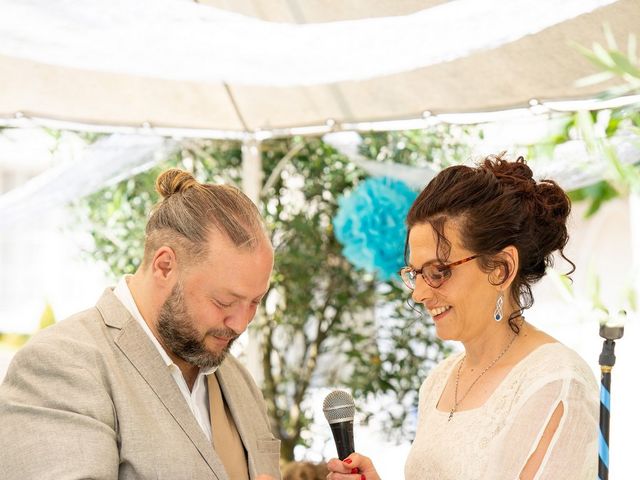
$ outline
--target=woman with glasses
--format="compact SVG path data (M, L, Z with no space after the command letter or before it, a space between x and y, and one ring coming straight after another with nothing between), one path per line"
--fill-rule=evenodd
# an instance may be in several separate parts
M522 156L513 162L491 155L477 167L455 166L445 169L432 180L414 202L407 216L406 267L399 272L414 301L423 305L433 320L438 338L462 342L463 352L449 356L432 370L420 389L417 433L405 466L406 480L592 479L596 478L597 458L598 387L590 367L573 351L526 321L522 312L533 305L531 286L543 277L556 251L573 266L563 253L568 240L566 223L571 204L565 192L552 180L535 181ZM342 462L334 458L329 464L329 480L379 479L371 459L356 453Z

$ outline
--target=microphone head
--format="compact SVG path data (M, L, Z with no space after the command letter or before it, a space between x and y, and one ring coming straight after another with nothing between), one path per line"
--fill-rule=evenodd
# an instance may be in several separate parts
M355 412L355 404L351 395L347 392L339 390L334 390L325 397L323 404L323 412L329 424L344 422L353 421Z

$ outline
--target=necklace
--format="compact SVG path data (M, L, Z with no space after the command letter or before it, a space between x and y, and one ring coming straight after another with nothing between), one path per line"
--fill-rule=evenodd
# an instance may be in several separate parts
M466 358L466 354L463 358L458 367L456 375L455 387L454 396L454 405L451 410L448 419L448 423L452 419L455 412L456 412L459 405L464 399L472 388L481 377L501 359L503 355L507 352L517 336L515 333L514 335L508 344L498 356L479 374L471 384L466 391L458 401L458 388L461 369L463 365Z

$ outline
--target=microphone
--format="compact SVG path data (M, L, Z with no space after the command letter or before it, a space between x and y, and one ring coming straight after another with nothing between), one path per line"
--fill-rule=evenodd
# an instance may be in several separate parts
M355 404L351 395L347 392L339 390L334 390L327 395L323 403L323 412L331 428L337 450L338 456L342 461L355 451L353 435L353 422L355 411Z

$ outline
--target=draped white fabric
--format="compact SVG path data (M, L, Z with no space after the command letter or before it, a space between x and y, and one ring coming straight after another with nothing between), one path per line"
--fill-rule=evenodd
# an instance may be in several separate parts
M116 134L104 138L87 147L83 155L72 161L66 162L44 172L25 184L0 196L0 232L18 222L37 218L39 212L61 206L72 200L89 194L105 186L149 168L178 148L179 142L155 135L124 135ZM575 140L557 146L551 158L540 158L530 163L536 179L552 178L567 190L577 189L611 177L612 167L606 159L589 152L584 142ZM352 132L340 132L324 136L324 140L346 155L350 160L373 176L387 176L401 180L419 191L438 171L431 167L419 167L369 160L358 154L358 146L362 140L359 134ZM636 137L618 135L610 140L622 164L637 163L640 158L640 146Z
M591 185L603 179L616 178L609 161L601 155L589 151L584 141L572 140L557 146L554 150L552 156L547 158L541 157L529 162L536 179L552 179L558 182L561 187L568 191ZM339 132L325 135L323 139L372 176L386 176L402 180L417 191L421 189L439 172L431 167L416 167L388 162L380 162L366 159L357 152L362 139L356 132ZM609 139L619 161L623 164L633 164L640 161L640 145L636 136L620 135Z
M101 139L87 147L86 151L75 160L65 162L44 172L23 185L0 196L0 232L18 222L38 222L39 215L96 191L100 188L129 177L154 165L169 155L178 146L177 142L162 137L130 135L113 135Z
M164 79L278 86L309 85L366 79L408 71L464 57L476 52L495 48L612 3L617 0L509 0L460 0L448 2L409 15L300 25L268 22L184 0L82 0L0 0L0 54L59 66Z

